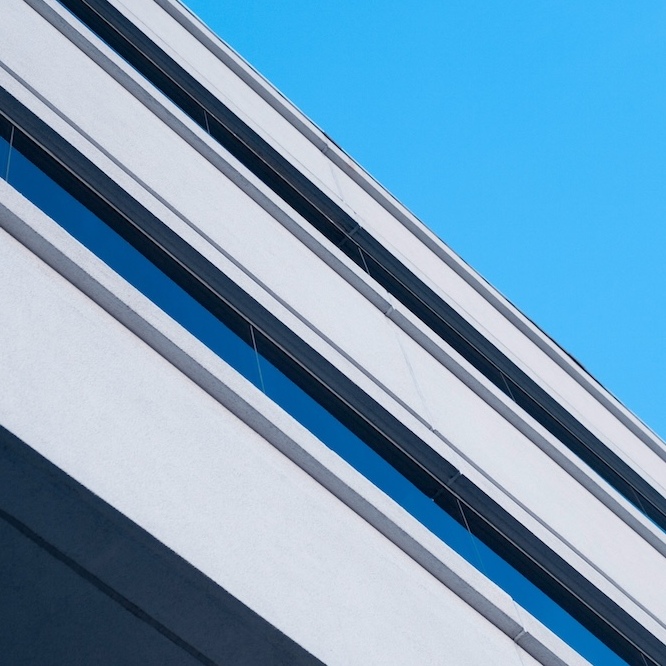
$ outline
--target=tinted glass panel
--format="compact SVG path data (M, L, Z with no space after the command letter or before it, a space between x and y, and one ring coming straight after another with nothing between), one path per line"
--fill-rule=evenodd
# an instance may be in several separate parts
M9 183L56 221L73 236L137 288L168 314L187 328L205 344L256 385L260 384L255 354L250 344L250 326L245 322L233 322L236 333L215 317L125 240L22 154L32 152L25 138L21 137L16 143L23 151L13 150L9 172Z

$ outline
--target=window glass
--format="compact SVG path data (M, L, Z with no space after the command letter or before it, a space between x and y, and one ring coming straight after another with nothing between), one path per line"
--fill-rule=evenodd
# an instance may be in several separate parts
M0 178L7 180L7 174L9 154L9 145L11 134L11 126L5 119L0 116Z

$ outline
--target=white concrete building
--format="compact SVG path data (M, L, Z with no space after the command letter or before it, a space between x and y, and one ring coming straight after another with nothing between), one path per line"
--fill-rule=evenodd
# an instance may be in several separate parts
M666 665L666 446L549 338L476 274L176 0L1 0L0 38L0 662L10 664L428 664L519 666L569 664Z

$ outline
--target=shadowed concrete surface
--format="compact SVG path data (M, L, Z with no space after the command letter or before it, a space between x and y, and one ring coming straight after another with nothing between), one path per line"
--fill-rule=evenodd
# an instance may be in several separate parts
M134 524L33 451L5 429L0 426L0 641L3 663L15 665L28 664L164 665L179 664L314 664L319 662L295 643Z

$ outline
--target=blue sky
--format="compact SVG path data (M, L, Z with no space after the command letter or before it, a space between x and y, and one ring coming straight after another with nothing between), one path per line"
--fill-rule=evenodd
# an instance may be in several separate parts
M666 227L666 4L660 1L475 0L396 2L286 0L282 2L187 0L186 4L468 262L575 357L614 394L657 432L666 436L666 311Z

